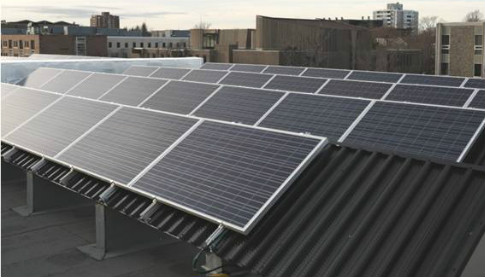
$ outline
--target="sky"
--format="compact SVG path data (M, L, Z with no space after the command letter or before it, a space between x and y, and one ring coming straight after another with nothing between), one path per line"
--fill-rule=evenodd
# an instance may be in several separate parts
M212 28L255 28L255 15L261 15L279 17L302 18L329 18L341 17L359 19L363 16L372 16L372 10L384 9L389 1L349 0L209 0L174 0L170 1L160 0L114 0L110 1L88 0L67 0L62 1L46 0L1 0L1 20L14 21L28 19L36 21L40 20L76 22L81 25L89 25L89 19L91 15L106 11L120 16L120 27L132 27L145 22L150 30L173 29L190 29L201 21L210 23ZM485 13L485 0L462 0L458 1L442 0L408 0L400 2L404 4L404 9L416 10L420 13L420 17L429 16L438 16L442 22L451 22L462 21L465 15L470 11L478 9Z

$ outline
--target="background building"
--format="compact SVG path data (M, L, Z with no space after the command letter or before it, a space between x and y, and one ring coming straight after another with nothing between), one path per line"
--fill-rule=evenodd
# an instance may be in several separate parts
M189 37L144 37L140 36L138 37L107 36L107 49L109 57L138 58L173 57L186 56L186 53L189 42Z
M91 27L104 28L119 28L120 25L119 16L112 15L108 12L102 12L101 15L92 15L90 21L90 25Z
M390 27L398 29L411 29L416 32L418 31L419 18L419 14L417 11L409 10L403 10L403 4L398 3L393 3L387 4L387 9L383 10L373 11L373 18L376 20L383 20L383 26Z
M1 39L2 41L1 56L27 57L33 54L53 54L68 55L91 56L107 56L107 48L106 50L107 37L99 35L91 36L56 35L44 35L38 34L34 35L2 35Z
M485 22L469 22L465 23L438 23L436 30L436 46L435 73L438 75L443 75L464 76L468 77L477 76L485 77L484 67L485 61L485 56L483 52L483 47L485 43Z
M152 37L186 37L186 38L190 37L190 30L152 30L154 31L150 31Z

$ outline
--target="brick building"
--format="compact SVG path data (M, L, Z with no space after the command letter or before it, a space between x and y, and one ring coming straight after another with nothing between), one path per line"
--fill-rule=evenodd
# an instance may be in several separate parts
M27 57L33 54L50 54L69 55L92 56L107 56L107 36L82 36L60 35L38 35L22 35L16 34L18 35L2 35L1 39L2 41L1 56Z
M119 28L120 24L119 16L112 15L108 12L102 12L101 15L92 15L90 21L90 25L91 27L104 28Z
M485 22L468 22L466 23L438 23L436 30L436 48L435 71L436 75L447 75L473 77L485 77L484 65L485 63L485 57L483 48L485 43Z

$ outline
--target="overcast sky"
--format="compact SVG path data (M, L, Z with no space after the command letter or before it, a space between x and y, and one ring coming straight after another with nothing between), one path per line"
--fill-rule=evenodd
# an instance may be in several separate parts
M364 16L372 16L372 10L385 8L387 1L355 0L216 0L174 0L170 1L160 0L115 0L102 2L98 0L71 0L67 1L43 0L1 0L1 19L12 21L27 19L56 21L63 20L89 26L89 17L104 10L120 16L121 27L131 27L146 22L150 29L186 29L191 28L201 20L212 24L212 28L255 28L255 15L262 15L278 17L304 18L329 17L360 18ZM459 1L437 0L403 0L404 8L419 11L420 17L427 16L438 16L441 20L446 22L461 21L467 12L478 9L485 12L485 0L463 0Z

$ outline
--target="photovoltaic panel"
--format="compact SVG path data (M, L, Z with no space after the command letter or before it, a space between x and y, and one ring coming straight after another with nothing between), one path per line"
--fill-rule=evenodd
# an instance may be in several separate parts
M480 90L475 96L469 105L469 107L476 108L485 109L485 90Z
M87 72L77 71L66 70L61 73L41 87L42 89L53 92L61 93L65 93L92 73Z
M131 66L123 72L123 74L133 76L138 76L147 77L158 69L158 67L154 66Z
M278 75L270 81L264 88L269 89L275 89L279 90L299 92L310 93L314 93L319 90L322 85L326 82L326 79L321 79L304 77L284 76Z
M5 98L6 97L11 93L18 89L20 87L18 86L13 85L6 83L1 83L1 99Z
M474 88L476 88L485 89L485 79L479 78L471 78L465 83L465 87Z
M62 72L62 69L46 68L38 68L17 84L28 87L33 88L40 88L41 86L61 72Z
M438 86L449 86L460 87L463 82L466 78L452 77L439 76L425 75L415 75L407 74L400 83L413 84L433 85Z
M260 73L267 67L264 65L260 65L242 64L235 64L234 67L231 68L230 71L251 72L256 73Z
M190 69L178 68L167 68L161 67L156 71L150 75L150 77L157 78L172 79L179 80L184 76L190 71Z
M421 103L441 105L454 106L462 107L474 91L471 89L452 88L442 87L424 86L412 85L399 85L398 83L386 98L386 100Z
M26 88L19 88L13 93L2 99L1 108L1 130L2 136L6 135L20 125L58 99L61 96L54 94L37 91Z
M294 75L298 75L302 73L305 69L306 68L300 67L299 67L279 66L270 66L264 70L263 73L274 74Z
M392 84L373 82L352 81L348 80L330 80L322 89L318 94L336 95L340 96L357 97L376 99L381 99L384 95L392 86Z
M322 145L320 140L258 129L212 122L204 122L189 135L138 180L134 183L133 187L153 194L172 204L218 222L222 221L241 232L249 232L256 222L282 193L298 174L304 165L309 161Z
M374 105L353 130L344 142L349 145L360 147L374 148L382 150L408 154L421 157L442 159L452 161L456 161L470 140L485 117L485 112L473 110L398 103L379 102Z
M224 63L206 63L200 68L202 69L219 70L227 70L234 64Z
M325 69L322 68L308 68L304 73L302 76L310 77L327 78L338 79L342 79L344 78L348 75L350 71L348 70Z
M127 184L148 165L191 127L196 123L195 119L187 118L138 109L125 107L118 111L58 157L62 161L111 179L122 184Z
M285 94L281 92L235 87L223 87L196 111L194 115L201 117L222 120L232 122L239 122L245 124L253 125Z
M176 113L189 114L199 105L214 91L219 87L219 85L194 83L178 81L172 81L147 100L142 106L142 107Z
M202 82L209 83L216 83L221 79L227 74L227 71L223 71L203 70L192 70L188 75L183 78L183 80Z
M97 99L125 78L125 76L121 75L109 74L99 73L95 73L89 77L66 94L70 95L79 96L93 99Z
M231 85L241 86L257 88L261 88L273 75L265 74L252 73L240 72L230 72L225 78L221 80L220 84L224 84Z
M349 75L348 79L357 80L373 81L380 82L386 82L395 83L399 81L403 74L393 73L372 72L360 71L354 71Z
M54 104L9 135L4 139L26 148L48 156L53 157L65 148L106 116L118 107L114 105L71 97L65 97Z
M163 85L168 81L160 79L155 79L139 77L129 77L118 85L102 97L99 100L112 102L127 105L137 106L153 93L159 89Z
M337 142L338 140L367 106L371 102L367 100L353 99L312 95L296 94L290 94L258 125L264 127L278 129L301 133L309 133L313 135L323 136L327 137L330 141Z

